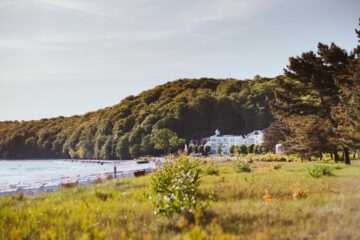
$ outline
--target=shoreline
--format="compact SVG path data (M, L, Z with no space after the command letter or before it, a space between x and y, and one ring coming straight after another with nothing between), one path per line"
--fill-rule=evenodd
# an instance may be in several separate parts
M5 196L14 195L20 193L29 195L33 195L38 193L53 192L59 189L74 186L81 186L90 185L102 180L109 179L114 179L130 177L137 177L145 175L150 173L154 171L158 166L154 160L149 161L155 164L152 166L142 166L138 162L139 168L128 170L121 170L116 168L116 163L120 163L118 161L106 160L92 160L70 159L63 160L57 159L50 159L53 160L57 160L67 162L73 162L90 163L103 165L104 164L114 164L114 171L110 172L109 171L101 173L90 174L82 176L78 175L76 177L64 176L56 178L50 179L46 179L29 183L24 183L10 184L6 187L0 190L0 197ZM129 160L135 162L137 160ZM160 163L162 162L160 159Z

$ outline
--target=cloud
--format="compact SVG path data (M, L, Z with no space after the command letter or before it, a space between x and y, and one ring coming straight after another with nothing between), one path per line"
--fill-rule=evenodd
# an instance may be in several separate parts
M187 21L193 23L208 23L214 21L221 21L230 19L235 18L247 18L255 15L260 13L270 5L274 5L274 3L279 1L252 0L254 1L225 0L221 1L213 0L207 1L196 1L194 6L187 11L185 11L184 18Z
M187 77L223 77L250 78L257 74L272 76L280 74L289 57L309 49L313 49L318 41L337 41L341 46L350 47L357 43L352 34L357 22L359 5L357 0L291 0L184 0L178 1L158 0L0 0L0 100L3 119L28 115L56 115L54 106L60 105L63 99L71 95L59 114L80 113L85 109L94 110L99 106L110 105L125 96L173 79ZM85 97L92 107L84 108L76 103L79 96ZM37 109L39 101L44 103L44 110ZM99 105L99 99L109 99ZM53 103L51 96L63 96L55 99ZM2 92L11 92L11 98ZM69 105L73 106L73 110L67 111ZM41 97L34 93L44 92ZM27 107L22 106L24 102L29 103ZM47 94L50 87L52 93ZM100 98L95 100L94 94ZM99 88L103 89L99 95Z
M211 54L215 56L219 54L217 44L230 35L235 31L229 24L234 18L245 19L264 10L269 5L263 0L242 1L224 0L200 0L196 1L188 0L179 1L155 0L106 0L102 1L92 0L16 0L0 2L0 52L3 56L0 60L0 82L30 82L61 81L65 82L80 81L95 81L100 79L104 81L111 81L115 79L142 79L145 74L160 76L163 71L177 72L196 68L187 59L200 59L204 56ZM178 73L172 75L181 77Z

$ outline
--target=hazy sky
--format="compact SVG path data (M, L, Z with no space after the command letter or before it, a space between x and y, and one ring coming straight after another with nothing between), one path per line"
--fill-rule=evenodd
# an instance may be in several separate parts
M214 77L219 78L252 78L257 74L270 77L281 74L288 61L288 57L298 55L303 51L316 49L317 42L329 43L334 42L349 50L358 43L354 32L360 16L360 0L156 0L0 0L0 120L38 119L52 116L80 114L115 104L128 95L135 94L157 85L180 78Z

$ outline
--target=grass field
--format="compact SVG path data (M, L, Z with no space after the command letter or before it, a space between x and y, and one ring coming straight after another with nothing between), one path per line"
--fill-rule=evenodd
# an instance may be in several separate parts
M175 215L169 219L154 215L154 209L148 194L151 176L135 178L109 180L97 185L60 190L54 193L25 196L19 195L0 198L0 239L343 239L360 239L360 161L354 161L350 167L343 164L304 162L264 162L256 161L250 165L251 172L237 172L233 161L216 162L208 160L202 164L203 172L200 188L200 200L207 206L204 210L195 212L195 223L190 225L182 215ZM308 171L317 165L326 166L332 171L328 175L316 178L310 176Z

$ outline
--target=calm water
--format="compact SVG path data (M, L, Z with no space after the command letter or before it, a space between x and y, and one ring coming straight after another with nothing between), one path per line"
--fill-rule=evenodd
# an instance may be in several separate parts
M0 163L0 189L6 188L10 185L32 185L40 182L49 181L66 177L75 178L84 177L95 174L103 174L109 172L113 172L113 163L107 163L102 165L97 163L87 163L75 161L74 162L62 160L18 160L14 161L2 160ZM134 161L117 161L116 163L117 171L128 171L150 167L155 167L153 162L146 164L138 164Z

